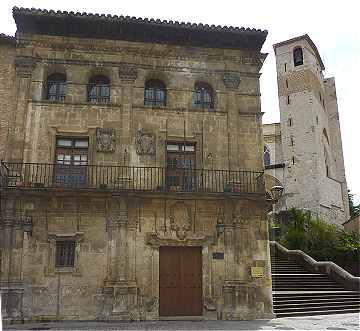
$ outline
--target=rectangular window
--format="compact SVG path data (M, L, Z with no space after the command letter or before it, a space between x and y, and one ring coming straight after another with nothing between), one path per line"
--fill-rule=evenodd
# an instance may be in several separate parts
M287 99L287 103L289 106L290 102L290 96L288 94Z
M286 83L286 88L288 88L289 87L287 78L285 81Z
M289 118L288 121L288 125L291 126L292 126L293 122L292 123L292 118Z
M294 138L292 137L290 138L291 144L291 146L294 146Z
M86 186L87 180L87 169L86 165L88 164L88 138L69 138L59 137L56 141L56 157L55 161L56 165L55 172L55 183L67 187L82 187Z
M74 267L75 253L75 241L56 241L55 263L56 268L57 267Z
M284 63L284 71L287 72L287 65L288 64Z
M166 146L166 189L172 191L193 191L195 188L195 161L196 157L195 150L195 144L186 142L176 143L169 142Z
M295 164L295 157L293 155L292 160L292 164Z

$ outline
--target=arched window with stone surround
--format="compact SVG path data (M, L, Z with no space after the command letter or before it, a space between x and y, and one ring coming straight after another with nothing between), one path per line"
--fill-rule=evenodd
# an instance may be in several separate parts
M293 56L294 66L298 66L303 64L303 51L301 47L295 47L293 51Z
M271 164L271 160L270 149L265 144L264 149L264 164L265 166L269 166Z
M65 100L66 92L66 75L62 73L53 73L48 76L46 81L45 88L45 96L47 100L54 101L63 101Z
M159 107L166 106L166 87L164 83L160 80L156 79L151 79L146 81L145 85L144 94L144 106Z
M90 78L88 86L88 101L92 103L106 103L110 101L110 82L109 78L103 75L97 75Z
M214 93L212 87L208 84L203 82L199 82L195 84L195 87L193 99L193 103L194 107L204 109L214 110Z

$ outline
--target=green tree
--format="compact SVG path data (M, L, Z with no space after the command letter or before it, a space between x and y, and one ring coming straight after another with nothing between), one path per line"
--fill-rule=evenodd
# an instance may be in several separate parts
M357 216L360 215L360 204L356 205L355 206L354 199L354 194L351 193L349 189L348 191L348 198L349 202L350 216L352 218Z

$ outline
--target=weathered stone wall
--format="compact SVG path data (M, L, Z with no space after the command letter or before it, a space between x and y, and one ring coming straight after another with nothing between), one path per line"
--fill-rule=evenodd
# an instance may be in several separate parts
M28 198L26 203L32 207L28 212L34 219L32 235L24 234L22 248L23 258L22 273L24 288L22 312L24 320L97 319L157 319L159 295L159 246L189 245L202 246L203 258L203 285L204 317L210 319L249 319L272 315L270 267L268 257L267 225L263 210L254 202L203 200L190 200L146 198L128 199L123 197L113 198L109 195L90 198L79 196L77 197ZM56 237L79 236L79 241L74 269L54 268L52 240ZM262 267L265 275L259 279L251 276L251 267ZM216 226L219 217L224 218L225 232L217 235ZM225 252L223 260L213 260L212 253ZM109 294L108 289L119 288L122 294ZM110 253L119 244L120 257ZM116 209L119 200L124 202L124 209ZM121 213L125 212L121 221L116 219Z
M12 127L8 124L13 120L13 116L15 107L15 68L14 64L15 46L13 42L7 42L0 40L0 160L5 160L7 157L7 151L9 131Z
M1 256L8 256L21 272L20 280L1 267L1 277L9 279L17 295L2 286L3 295L10 298L3 306L5 319L9 321L74 319L79 320L159 319L159 246L202 246L203 314L206 319L252 319L272 316L271 285L265 202L262 195L244 195L231 198L225 194L214 196L194 193L165 195L156 192L147 194L117 193L117 197L99 190L74 192L61 188L44 193L26 189L8 193L9 201L20 201L20 212L14 214L8 223L13 235L17 233L16 245L23 260L15 259L15 246L5 247ZM186 47L105 40L92 40L19 34L16 62L17 102L14 107L13 131L10 136L8 161L55 163L55 137L89 137L89 165L165 166L165 141L186 141L196 143L196 167L201 169L260 170L264 167L259 84L259 72L265 55L242 51ZM94 74L106 75L110 79L111 97L109 104L89 104L86 93L89 79ZM144 86L146 79L161 79L167 87L167 106L158 108L144 107ZM44 83L50 73L66 73L67 91L64 103L45 101ZM56 241L66 238L76 243L75 268L57 268L54 261ZM194 83L204 81L213 87L215 99L215 110L199 110L192 106ZM23 216L32 216L33 228L31 233L23 233ZM152 146L139 146L139 136L147 135ZM102 144L99 138L104 132L115 138ZM213 260L212 252L224 253L224 260ZM218 221L225 225L224 234L215 230ZM251 273L254 266L260 274ZM2 235L5 224L2 219ZM138 152L146 147L145 153Z

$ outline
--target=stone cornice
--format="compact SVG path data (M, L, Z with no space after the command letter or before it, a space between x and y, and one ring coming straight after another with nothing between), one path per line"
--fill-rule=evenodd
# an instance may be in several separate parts
M150 43L171 44L190 46L230 49L246 49L255 51L259 51L265 41L268 32L255 29L233 27L186 23L182 22L172 21L136 18L137 17L104 15L72 12L21 8L13 7L13 16L19 32L60 36L74 36L86 38L90 37L93 38L118 40L137 41Z

